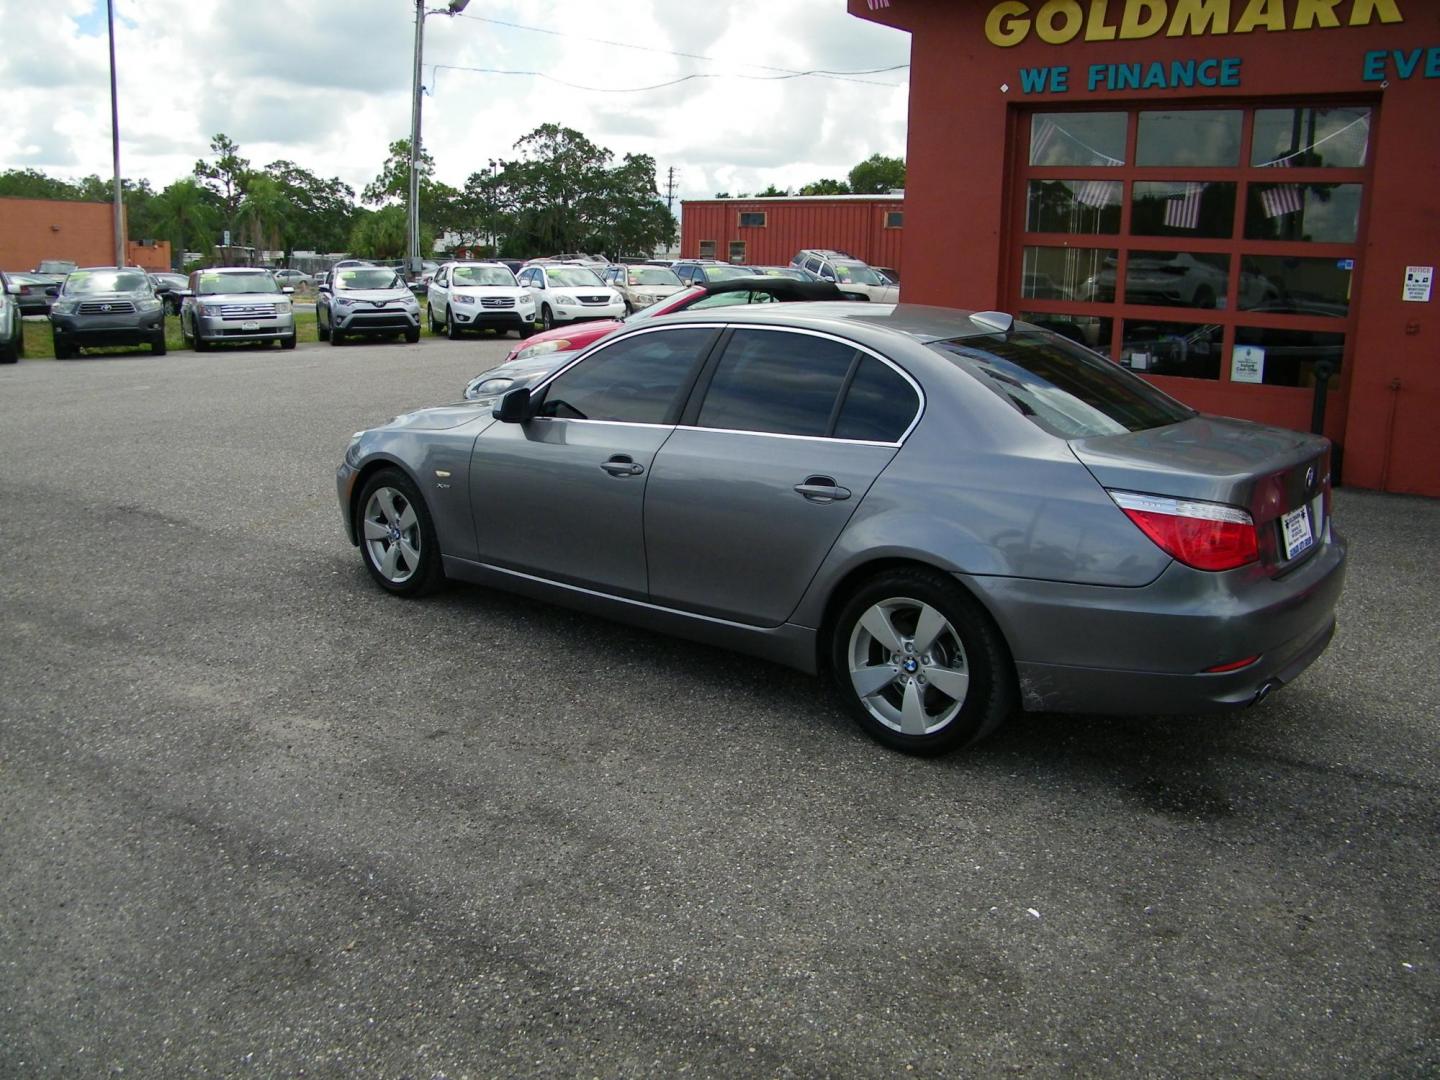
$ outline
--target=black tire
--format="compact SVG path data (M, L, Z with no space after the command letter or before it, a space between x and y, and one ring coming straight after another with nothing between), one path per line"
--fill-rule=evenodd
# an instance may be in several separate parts
M297 335L293 334L280 340L281 348L285 350L293 350L297 344Z
M21 337L0 347L0 364L16 364L23 350L23 331Z
M163 356L167 355L167 343L163 327L163 325L161 331L151 343L151 354L157 356Z
M329 329L328 339L332 346L338 346L342 343L344 336L340 330L332 325Z
M197 324L194 328L192 340L193 347L196 352L206 352L211 350L212 343L202 337Z
M544 329L548 331L555 327L555 322L552 311L548 304L542 305L541 318L541 322Z
M418 597L434 590L444 579L442 561L432 519L423 499L408 476L397 469L386 468L372 475L362 488L356 507L356 525L363 561L372 578L382 589L395 595L409 598ZM405 567L405 545L400 541L391 542L382 537L366 538L367 520L384 529L394 525L403 538L408 536L408 546L419 555L413 567ZM389 516L371 505L378 493L387 489L391 494L391 506L397 511L396 520L389 520ZM398 545L400 549L390 575L385 572L385 556ZM402 527L407 509L414 509L414 525ZM409 572L402 580L396 580L394 572ZM413 546L418 539L418 552Z
M461 332L455 321L452 309L447 305L445 313L445 329L446 337L451 340L458 340L461 336Z
M864 583L843 605L831 629L829 646L832 678L845 706L866 733L887 747L916 755L937 755L979 742L1015 709L1016 693L1013 665L1000 632L981 605L959 585L938 572L916 567L887 571ZM927 643L913 640L927 618L931 627L940 626ZM878 624L891 630L894 640L887 643L868 628ZM863 699L857 682L875 689Z
M404 332L405 341L408 343L419 343L421 336L421 332L418 326L414 328L408 329Z
M319 317L319 310L317 307L317 320L316 318L318 340L323 342L330 340L330 329L327 321L323 320Z
M522 323L517 332L520 339L524 340L531 337L536 333L533 323Z
M72 346L63 342L58 335L52 337L54 356L58 359L71 359L77 355L77 350Z
M436 320L434 316L433 307L427 302L426 309L429 332L434 336L438 336L440 332L440 325Z

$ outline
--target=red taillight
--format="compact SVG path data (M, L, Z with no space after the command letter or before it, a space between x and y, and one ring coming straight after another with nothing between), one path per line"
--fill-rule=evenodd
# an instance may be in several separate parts
M1204 669L1204 673L1225 673L1239 670L1251 665L1260 659L1260 653L1246 658L1228 663L1217 665Z
M1161 496L1111 491L1110 496L1124 512L1156 545L1183 564L1206 571L1223 571L1243 566L1258 559L1258 540L1252 517L1245 511L1222 504L1175 499Z

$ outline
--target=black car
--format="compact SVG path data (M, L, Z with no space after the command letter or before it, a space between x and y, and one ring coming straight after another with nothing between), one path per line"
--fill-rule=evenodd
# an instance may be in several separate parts
M72 358L83 347L149 345L154 355L165 355L166 349L164 306L156 291L156 283L145 270L137 267L92 267L73 271L68 276L50 311L55 355L57 359Z

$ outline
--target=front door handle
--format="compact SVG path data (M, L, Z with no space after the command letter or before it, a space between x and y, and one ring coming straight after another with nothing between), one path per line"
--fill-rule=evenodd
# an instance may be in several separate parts
M810 476L802 483L794 486L794 490L808 500L816 502L828 502L848 499L852 495L850 490L837 484L831 476Z
M644 467L625 455L616 455L599 466L610 475L619 477L641 475L644 471Z

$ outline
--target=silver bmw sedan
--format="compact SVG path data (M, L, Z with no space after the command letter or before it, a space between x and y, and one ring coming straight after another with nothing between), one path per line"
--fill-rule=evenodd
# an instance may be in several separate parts
M975 743L1015 709L1125 713L1201 713L1250 705L1298 675L1323 652L1334 631L1346 551L1330 522L1330 444L1320 437L1197 413L1101 356L1006 314L903 305L824 303L751 306L671 315L623 329L504 395L417 411L353 436L337 476L343 524L378 586L401 597L420 596L447 578L488 585L827 674L857 722L882 744L910 753L936 753Z

